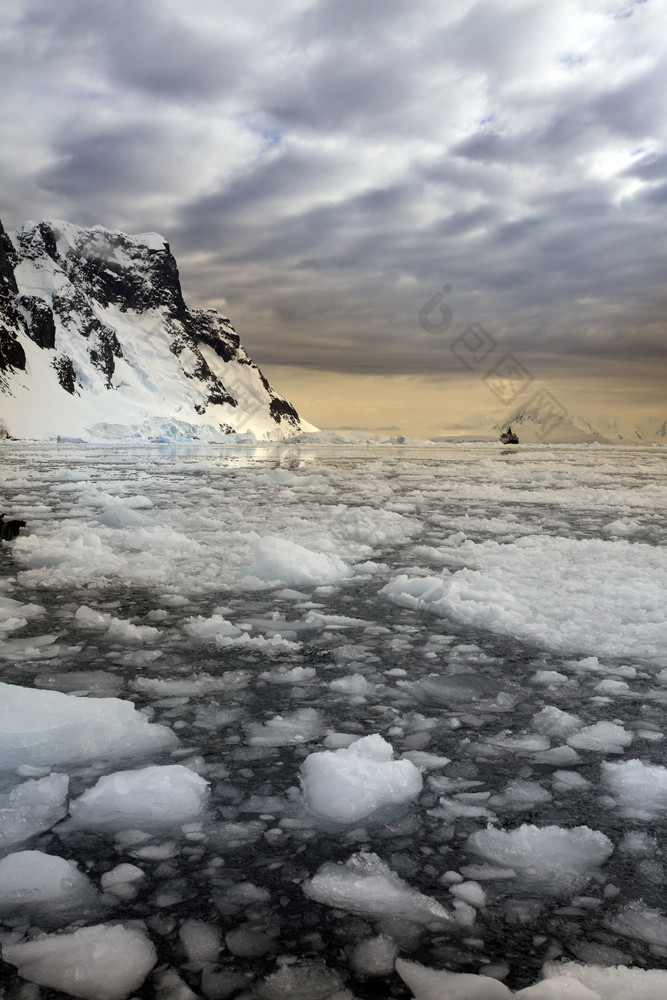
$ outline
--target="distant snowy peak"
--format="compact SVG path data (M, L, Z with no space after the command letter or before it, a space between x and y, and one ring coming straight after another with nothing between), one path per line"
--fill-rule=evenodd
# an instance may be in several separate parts
M540 442L547 443L589 443L598 442L602 444L619 443L623 444L661 442L667 441L667 421L654 418L640 427L627 424L620 424L617 420L598 417L591 419L582 415L571 414L547 397L538 396L532 405L519 406L501 422L495 423L493 429L499 432L510 425L524 443Z
M132 236L98 226L86 229L59 220L26 224L14 234L6 234L0 225L0 429L14 437L47 438L58 436L93 438L185 438L222 439L232 433L246 433L260 440L281 440L315 428L301 420L293 406L273 389L243 349L231 323L213 310L191 310L184 303L176 262L165 239L154 233Z
M611 443L611 438L602 434L585 418L575 418L558 408L537 403L532 406L517 407L503 423L494 425L494 429L499 431L511 426L523 442L572 443L591 443L595 441L602 443Z

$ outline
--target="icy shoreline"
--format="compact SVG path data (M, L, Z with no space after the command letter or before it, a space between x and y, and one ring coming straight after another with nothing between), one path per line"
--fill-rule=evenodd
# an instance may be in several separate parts
M521 996L580 997L662 996L667 988L666 906L660 830L667 816L667 769L662 722L667 694L666 456L660 448L528 447L507 457L493 447L309 447L97 446L3 442L4 509L28 521L28 530L1 552L0 637L6 737L0 793L0 916L7 983L17 977L96 1000L107 961L90 970L86 992L74 992L70 972L91 944L126 949L136 974L107 995L222 997L431 997L456 986L462 997ZM74 872L74 896L24 903L30 866L45 874L61 862ZM84 719L102 700L123 750L119 756ZM43 953L62 978L45 980ZM442 969L468 980L436 979ZM551 991L536 985L543 968ZM17 727L22 708L31 727Z

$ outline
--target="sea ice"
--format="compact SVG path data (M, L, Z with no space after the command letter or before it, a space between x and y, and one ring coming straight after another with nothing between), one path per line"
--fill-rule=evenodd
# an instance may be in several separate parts
M205 813L208 797L208 782L184 765L174 764L117 772L101 777L96 784L69 806L73 827L107 833L130 829L154 832L169 830L202 817Z
M464 569L457 555L452 563L454 573L446 569L441 577L399 575L382 589L381 595L402 607L426 609L462 624L515 636L557 652L589 652L611 656L658 655L667 643L667 569L657 546L618 540L564 538L533 534L508 542L467 540Z
M350 575L350 569L337 554L333 553L315 551L287 538L275 537L265 537L257 545L254 559L248 570L249 574L272 584L280 583L298 586L329 584L337 583Z
M364 939L355 947L350 959L352 967L358 975L370 977L383 977L393 973L395 961L399 953L399 949L394 940L386 935L381 934L374 937Z
M607 925L614 933L624 937L639 940L646 943L656 954L663 958L667 958L667 917L654 908L650 907L639 901L632 901L619 909L615 915L607 920Z
M85 1000L123 1000L142 984L157 960L155 949L145 933L136 926L112 925L101 924L58 935L45 935L34 940L3 946L3 960L16 967L20 976L29 982L48 987Z
M567 737L583 727L583 723L578 716L564 711L552 705L548 705L535 714L531 721L535 731L544 735L560 738Z
M387 917L398 918L422 925L453 925L453 915L436 900L411 888L384 862L376 854L361 852L351 856L345 864L324 863L313 877L301 886L308 897L326 905L351 912L370 915L379 918Z
M523 1000L606 1000L598 992L590 989L578 980L572 977L563 975L556 980L552 979L540 982L514 993L514 997Z
M667 767L651 764L646 764L636 758L622 763L602 763L602 776L604 782L618 803L623 815L645 820L656 819L667 815Z
M622 726L608 721L603 721L582 729L567 738L568 745L574 748L609 753L618 753L632 742L633 738L632 733L628 733Z
M530 824L524 824L513 830L499 830L491 828L473 833L466 842L466 849L491 863L514 869L524 883L537 889L547 889L555 895L567 895L581 888L589 879L595 870L609 858L613 850L612 842L604 835L585 826L568 829L555 826L538 827Z
M107 613L97 611L83 604L74 615L75 622L83 628L105 630L110 640L123 643L128 642L132 643L156 640L160 635L159 629L149 625L138 626L126 620L111 615Z
M67 812L67 797L69 782L68 776L63 774L53 774L38 779L22 782L6 794L0 794L0 849L20 843L41 832L51 829Z
M246 742L252 746L262 746L275 747L297 745L309 742L317 739L321 736L324 729L319 713L313 708L302 708L283 715L277 715L263 724L252 722L248 722L246 726L247 736Z
M5 920L16 917L34 922L45 928L53 928L62 926L76 919L82 919L99 911L98 893L90 880L78 870L75 863L60 857L33 850L13 853L0 860L0 919Z
M0 770L13 770L20 764L45 765L86 762L100 758L124 758L174 746L178 740L171 730L161 725L151 724L143 713L137 711L133 704L114 698L78 698L55 691L38 690L0 683Z
M121 899L133 899L137 894L138 890L135 884L145 877L144 871L135 865L128 863L122 863L103 873L100 879L100 884L104 890Z
M217 961L222 946L221 933L216 926L197 919L190 919L183 921L179 930L179 937L188 961L199 966Z
M504 809L514 811L518 811L535 808L538 804L551 801L552 796L539 782L516 778L507 784L502 793L492 796L489 800L489 805L495 809Z
M325 965L321 960L306 960L298 962L287 959L280 963L280 968L264 978L250 995L244 994L248 1000L290 1000L354 1000L352 993L346 989L339 974Z
M398 958L396 962L396 971L411 991L415 1000L511 1000L512 994L504 984L489 977L431 969L417 963Z
M425 678L415 686L415 690L419 697L427 704L433 703L445 706L483 699L495 699L502 690L502 684L494 679L482 674L470 672L461 672L442 675L432 675Z
M372 693L375 687L361 673L355 673L331 681L329 685L332 691L339 692L354 697L364 697Z
M352 823L369 816L382 807L406 803L420 794L423 782L420 771L408 760L394 761L392 746L377 733L357 740L348 747L332 751L320 751L310 754L302 764L302 785L307 806L310 812L317 816L340 823Z
M667 971L618 966L612 967L605 967L568 962L557 963L549 962L544 966L543 974L547 983L558 984L560 978L573 979L594 992L602 1000L663 1000L667 995ZM572 994L565 990L554 995L554 1000L567 1000ZM539 996L533 1000L540 1000Z

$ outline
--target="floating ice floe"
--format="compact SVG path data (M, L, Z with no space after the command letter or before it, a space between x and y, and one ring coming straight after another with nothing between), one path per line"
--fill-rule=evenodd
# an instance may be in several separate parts
M608 721L603 721L582 729L567 738L568 745L576 749L591 750L606 753L622 753L624 747L628 746L633 740L633 735L625 730L622 726Z
M513 1000L641 1000L663 1000L667 994L667 972L617 966L613 967L587 966L574 962L546 963L542 970L543 980L513 993L502 983L488 976L453 972L433 969L399 958L396 962L396 970L410 990L415 1000Z
M463 624L512 635L559 652L589 652L613 656L628 655L659 656L667 643L667 568L658 546L620 540L584 539L528 535L506 544L493 540L479 542L465 541L465 553L454 558L452 574L445 570L441 576L397 576L380 591L381 595L405 608L423 608Z
M99 697L116 697L124 687L124 679L111 672L102 670L73 670L66 672L55 671L38 675L35 679L35 686L46 689L59 691L63 693L90 694Z
M100 884L104 890L121 899L133 899L138 892L136 884L145 877L144 871L135 865L128 863L122 863L103 873L100 879Z
M489 828L473 833L466 842L467 850L482 857L488 862L515 870L520 880L529 886L549 891L556 895L566 895L582 887L613 852L612 842L602 833L583 826L567 829L553 825L542 827L525 824L513 830L500 830Z
M456 673L440 675L430 675L414 685L414 691L423 703L447 706L455 705L459 709L462 703L496 699L502 692L503 685L495 679L482 674L471 672Z
M562 710L552 705L547 705L534 715L531 721L532 727L539 733L549 736L563 738L569 736L583 728L583 723L579 717L573 714Z
M336 583L350 576L350 567L335 553L313 551L290 539L278 537L265 537L257 545L254 559L248 570L249 574L263 581L301 586Z
M172 747L178 742L174 733L166 727L150 723L144 714L136 710L133 704L114 698L93 698L81 699L55 691L38 690L0 683L0 770L12 770L22 764L51 765L85 762L102 758L122 758Z
M115 617L108 613L97 611L83 604L76 612L74 616L76 624L83 628L87 628L105 631L107 636L111 641L137 643L155 640L160 637L160 630L153 626L145 625L136 625L126 620Z
M324 728L319 714L315 708L301 708L293 712L275 716L263 724L252 722L246 723L246 742L252 746L263 746L274 747L298 745L318 739L322 735Z
M244 994L247 1000L354 1000L353 994L345 988L340 975L328 967L320 960L305 960L296 962L288 958L279 962L279 969L265 977L252 992Z
M301 886L308 897L326 905L351 912L383 918L392 917L427 926L455 925L452 913L436 900L417 891L409 886L384 862L376 854L361 852L351 856L345 864L325 862L313 877Z
M646 905L640 901L632 901L619 909L614 916L607 919L606 926L613 932L624 937L641 941L648 945L651 951L663 959L667 959L667 916L654 908Z
M55 989L84 1000L123 1000L142 984L157 960L155 949L145 933L135 926L101 924L80 929L71 933L45 935L34 940L3 946L3 960L17 968L19 976L29 982Z
M527 991L519 991L515 996L527 1000L578 1000L573 984L577 983L593 993L587 997L584 993L580 993L581 1000L663 1000L667 995L667 971L618 966L606 967L569 962L556 963L550 961L543 966L544 985L552 986L554 992L541 996L537 991L543 984L537 984L532 995ZM560 981L565 981L562 990L558 993Z
M301 767L301 780L307 807L314 815L339 823L353 823L370 816L378 809L408 802L418 796L422 789L423 780L419 769L409 760L394 760L392 746L377 733L354 741L349 747L331 751L319 751L309 755Z
M174 764L117 772L101 777L96 784L69 806L73 827L107 833L131 829L139 829L146 832L170 830L201 818L205 814L208 798L208 782L184 765Z
M67 812L67 797L69 782L68 776L63 774L53 774L34 780L24 781L6 794L0 794L0 849L23 842L36 834L51 829Z
M618 803L622 814L642 820L656 819L667 815L667 767L651 764L646 764L639 760L634 759L620 763L602 763L602 774L604 782Z
M414 962L398 959L396 963L396 971L411 991L415 1000L470 1000L505 1000L514 996L505 985L494 979L477 975L431 969Z
M390 975L394 971L395 961L399 953L399 949L395 941L387 935L382 934L362 940L355 948L350 959L352 967L357 974L366 977L382 977Z
M63 858L32 850L13 853L0 860L0 919L4 922L17 919L23 922L31 922L48 929L64 926L74 920L83 920L99 913L99 895L91 881L77 869L76 864Z
M208 963L216 962L222 947L221 932L217 926L197 919L186 919L179 928L179 938L189 963L196 967L202 967Z

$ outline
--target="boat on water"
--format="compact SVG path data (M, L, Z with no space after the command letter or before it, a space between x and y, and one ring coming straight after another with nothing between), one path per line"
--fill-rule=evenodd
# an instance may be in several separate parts
M516 433L512 431L511 426L508 426L507 430L501 433L500 439L503 444L519 444L519 439Z

